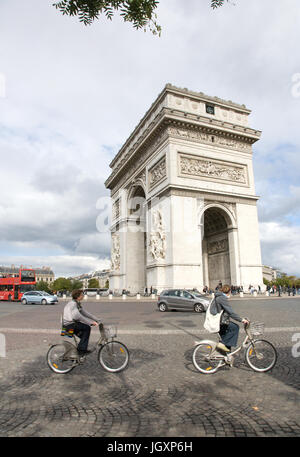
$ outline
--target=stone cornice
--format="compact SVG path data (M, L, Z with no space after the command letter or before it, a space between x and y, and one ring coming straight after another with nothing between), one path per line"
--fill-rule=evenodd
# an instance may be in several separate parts
M106 187L112 189L121 172L123 176L125 171L136 158L138 153L150 146L168 125L175 125L189 129L198 130L213 135L218 135L236 140L251 145L260 138L261 131L227 121L209 117L202 114L195 114L179 109L175 109L165 106L165 100L167 93L180 93L183 95L187 93L191 96L197 96L203 100L210 99L216 103L220 104L222 102L216 97L210 97L188 91L176 88L168 84L152 105L111 163L112 173L105 183ZM233 104L227 101L227 105L235 109L243 110L245 113L251 112L241 105Z
M176 110L168 108L163 108L165 117L169 119L169 123L176 123L177 125L188 126L192 128L197 127L202 129L202 130L212 134L217 133L233 138L240 139L249 143L252 144L258 140L261 135L261 131L235 124L230 122L209 118L205 116L188 113L180 110Z
M152 154L153 150L152 144L156 144L157 148L162 141L173 137L181 137L178 135L173 135L168 131L168 127L173 126L199 132L205 134L214 135L236 141L245 146L248 145L248 149L240 148L242 152L251 152L251 145L259 139L260 132L248 128L243 131L238 131L222 127L218 124L210 123L203 124L195 120L187 119L184 115L179 119L173 113L169 113L169 109L163 109L152 131L146 130L143 135L139 140L123 157L119 164L115 166L110 176L105 183L106 187L110 188L114 188L114 183L120 179L120 173L124 174L132 165L134 160L138 157L144 156L145 162L150 154L145 152L150 148ZM239 147L233 147L216 143L210 143L215 147L220 147L230 149L239 149ZM198 140L194 138L188 141L196 141L200 143L207 144L207 140ZM139 166L143 164L139 159Z
M222 99L216 96L212 97L205 94L201 92L192 91L186 88L179 88L170 84L166 84L165 89L166 91L174 93L180 95L185 95L189 97L197 99L197 100L206 101L219 106L223 106L227 108L231 108L235 110L249 114L251 113L251 110L247 108L244 104L240 104Z

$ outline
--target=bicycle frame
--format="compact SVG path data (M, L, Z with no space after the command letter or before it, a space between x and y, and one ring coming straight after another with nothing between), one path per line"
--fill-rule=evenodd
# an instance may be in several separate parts
M70 357L71 354L74 359L79 363L81 359L82 361L85 359L85 355L80 357L77 351L78 349L78 341L74 333L72 336L73 342L74 340L75 345L68 341L63 341L63 343L66 349L66 352L64 356ZM101 323L99 326L100 337L96 345L97 346L103 346L110 341L114 341L114 337L108 338L106 336L103 327L102 328L100 327ZM76 350L76 354L75 355L74 349ZM76 355L76 360L75 358Z
M244 329L246 333L244 340L240 346L239 346L233 351L226 355L221 354L217 349L217 342L210 340L205 340L197 341L195 342L195 346L201 343L202 344L206 344L211 346L212 347L212 351L209 357L209 359L211 359L223 361L226 363L231 363L232 361L231 357L235 355L241 351L241 349L246 349L249 344L252 344L256 355L257 355L255 349L255 341L252 336L250 332L249 326L245 323L244 328Z

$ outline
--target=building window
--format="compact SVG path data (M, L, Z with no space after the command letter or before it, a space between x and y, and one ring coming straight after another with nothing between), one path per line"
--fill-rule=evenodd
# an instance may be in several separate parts
M215 114L215 107L213 105L207 104L206 105L206 113L213 115Z

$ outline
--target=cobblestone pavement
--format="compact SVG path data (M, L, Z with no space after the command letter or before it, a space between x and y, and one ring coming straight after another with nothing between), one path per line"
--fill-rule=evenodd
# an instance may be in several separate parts
M278 361L273 370L264 374L255 373L245 364L242 354L237 357L233 368L224 368L212 375L200 375L193 366L191 358L194 340L202 337L199 329L203 328L204 316L186 313L168 313L159 320L153 310L130 326L119 323L120 332L118 339L126 344L130 351L130 364L124 372L117 374L106 373L98 364L96 353L91 354L83 365L77 367L67 375L58 375L50 371L46 363L46 353L51 342L58 342L60 338L51 325L47 328L35 325L38 313L59 313L57 308L19 310L0 318L0 332L6 334L7 356L0 358L0 436L18 436L127 437L171 437L278 436L291 437L300 436L299 397L300 375L299 364L300 358L292 355L293 335L300 334L299 310L293 301L276 322L271 320L280 309L275 307L272 315L266 306L255 305L256 320L264 319L269 314L272 326L267 327L265 337L277 347ZM90 344L96 342L97 332L93 331ZM26 324L30 322L35 333ZM21 332L22 328L27 328L28 332ZM112 320L113 314L106 316ZM11 333L6 328L15 329ZM140 312L146 312L142 306Z

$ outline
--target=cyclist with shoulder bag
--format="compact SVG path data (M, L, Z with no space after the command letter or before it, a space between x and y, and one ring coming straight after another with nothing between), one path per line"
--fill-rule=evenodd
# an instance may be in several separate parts
M235 320L244 324L249 324L249 322L246 318L242 318L237 314L233 310L228 301L230 297L231 293L231 287L228 285L224 285L219 291L215 293L215 297L211 304L210 309L211 314L215 315L222 312L221 317L219 334L221 338L221 342L217 343L217 349L221 351L226 353L231 351L231 347L237 346L238 337L239 333L239 326L235 323L230 320L231 319Z

